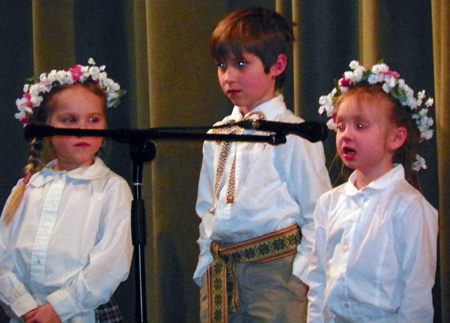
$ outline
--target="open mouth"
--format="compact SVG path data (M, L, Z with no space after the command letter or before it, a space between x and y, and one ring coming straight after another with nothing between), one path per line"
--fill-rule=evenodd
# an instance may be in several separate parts
M357 152L353 149L346 147L344 147L343 150L344 154L353 155L357 154L355 153Z

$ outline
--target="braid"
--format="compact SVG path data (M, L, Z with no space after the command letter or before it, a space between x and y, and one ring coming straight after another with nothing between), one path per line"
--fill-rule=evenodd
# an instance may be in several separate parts
M28 164L24 168L24 177L20 183L15 187L10 197L6 206L4 215L3 220L7 226L10 223L17 211L20 205L24 195L26 187L29 182L31 178L36 172L36 170L40 162L39 157L41 152L43 148L43 140L40 138L35 138L30 145L30 155L28 159Z

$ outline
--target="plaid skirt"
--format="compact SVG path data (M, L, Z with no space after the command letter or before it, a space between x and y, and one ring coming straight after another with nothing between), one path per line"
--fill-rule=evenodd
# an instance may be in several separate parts
M112 297L109 302L106 303L99 306L95 311L95 315L96 323L110 323L123 322L123 318L120 311L118 306Z

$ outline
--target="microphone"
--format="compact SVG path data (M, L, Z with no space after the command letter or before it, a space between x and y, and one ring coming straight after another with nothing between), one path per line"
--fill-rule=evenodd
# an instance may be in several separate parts
M327 127L324 123L317 121L306 121L302 123L286 123L269 121L261 120L252 120L250 121L243 121L235 123L234 125L241 127L245 129L253 129L257 130L273 132L284 135L293 134L301 137L306 139L311 142L324 141L328 135L328 131Z

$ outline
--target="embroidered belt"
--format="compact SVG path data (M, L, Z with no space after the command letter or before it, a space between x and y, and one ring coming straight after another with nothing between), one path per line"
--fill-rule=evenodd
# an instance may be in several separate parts
M239 243L223 247L221 247L217 241L213 241L211 245L211 250L214 260L208 267L206 273L207 277L208 299L208 322L228 322L228 314L242 310L239 301L238 289L235 268L235 264L240 262L263 263L279 259L296 253L298 244L300 243L301 235L299 227L296 224L278 231Z

